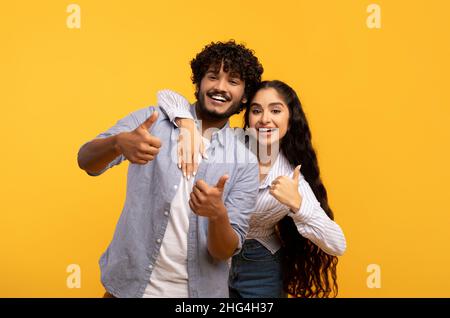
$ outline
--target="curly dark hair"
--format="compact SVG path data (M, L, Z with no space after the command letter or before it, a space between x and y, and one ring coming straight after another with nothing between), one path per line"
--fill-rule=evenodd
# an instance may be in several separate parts
M253 94L261 81L261 76L263 72L263 67L252 50L246 48L244 44L237 44L233 39L226 42L212 42L204 47L202 51L191 61L192 77L192 82L196 85L197 89L195 96L198 100L198 88L201 81L210 67L212 67L219 70L223 62L224 72L239 75L240 79L245 82L245 96L249 99Z
M282 256L283 286L285 291L295 297L336 297L338 290L336 269L338 261L338 257L327 254L309 240L300 235L291 217L285 216L277 225L277 231L282 243ZM299 99L295 91L289 86L283 82L275 80L262 82L257 90L269 88L275 89L289 108L290 115L287 133L280 142L280 150L293 168L301 164L302 173L325 212L333 220L334 215L328 203L327 192L321 180L317 157L311 141L311 132ZM250 110L248 105L244 116L245 127L249 127L249 116Z

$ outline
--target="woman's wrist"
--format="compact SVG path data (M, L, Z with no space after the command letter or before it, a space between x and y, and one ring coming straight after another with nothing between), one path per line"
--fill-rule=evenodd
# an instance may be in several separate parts
M302 199L300 196L295 198L290 202L289 206L290 210L294 213L297 213L300 209L302 201Z

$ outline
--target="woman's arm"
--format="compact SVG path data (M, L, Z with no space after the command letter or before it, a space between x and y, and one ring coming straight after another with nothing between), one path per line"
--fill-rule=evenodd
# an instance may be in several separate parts
M299 232L302 236L310 240L328 254L338 256L343 255L346 249L346 240L343 231L337 223L330 219L320 205L307 181L302 176L298 183L298 191L302 197L302 201L300 207L297 211L289 213L289 216L293 218Z
M284 176L279 176L272 182L270 194L281 203L287 206L291 211L288 215L292 217L300 234L311 241L328 254L338 256L342 255L345 251L346 247L346 241L343 233L339 225L329 218L321 207L311 188L303 176L300 175L300 165L295 169L292 177Z
M176 118L185 118L193 120L194 119L192 115L189 110L191 106L187 99L183 96L173 91L169 90L162 90L157 92L157 101L158 105L167 115L169 119L172 123L176 124Z
M200 153L205 159L205 153L203 141L200 133L197 128L192 115L189 110L191 106L185 97L171 90L163 90L158 92L158 104L161 109L165 111L170 121L180 128L180 132L178 142L178 149L177 153L178 157L178 166L182 171L184 176L188 178L195 175L198 169L199 155Z

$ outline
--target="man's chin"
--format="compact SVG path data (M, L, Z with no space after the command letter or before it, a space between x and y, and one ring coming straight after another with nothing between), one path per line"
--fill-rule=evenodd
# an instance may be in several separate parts
M207 115L212 118L223 119L228 118L232 115L235 113L230 113L230 107L232 107L228 105L220 106L215 106L207 105L204 110L206 114Z

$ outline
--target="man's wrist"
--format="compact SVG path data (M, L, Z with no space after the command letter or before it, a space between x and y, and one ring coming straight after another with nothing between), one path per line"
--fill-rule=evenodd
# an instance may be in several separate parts
M120 139L122 136L123 132L118 134L114 136L113 137L113 148L116 155L117 156L121 155L122 153L120 145Z
M217 210L217 214L209 217L209 220L213 222L222 222L226 220L227 220L227 211L225 206L223 205L218 209Z

